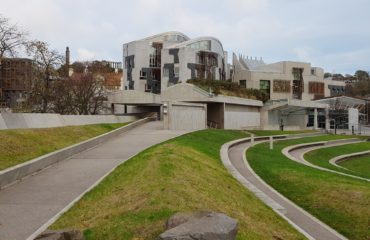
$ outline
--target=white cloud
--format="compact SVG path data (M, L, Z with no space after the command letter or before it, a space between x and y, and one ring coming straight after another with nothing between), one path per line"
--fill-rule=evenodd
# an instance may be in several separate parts
M370 56L362 53L363 49L369 49L370 29L366 26L370 20L370 16L367 11L370 7L370 2L366 0L357 0L355 5L350 1L339 4L334 0L321 1L317 0L210 0L139 0L135 1L121 0L81 0L77 1L67 0L16 0L8 1L2 0L1 7L1 13L26 28L32 33L32 37L49 42L53 48L57 48L60 52L64 52L66 46L70 46L72 59L89 59L93 58L117 61L121 60L121 47L123 43L168 30L175 30L183 32L191 37L210 35L219 38L223 43L225 50L256 56L263 56L266 61L294 60L311 61L315 64L329 69L334 68L338 71L348 71L357 69L359 65L367 67L365 63L370 62ZM346 57L341 57L344 53L348 53ZM349 13L357 12L349 17ZM352 63L345 59L351 59Z
M77 48L77 59L75 60L83 61L87 61L94 60L96 57L96 53L83 48L79 48L78 50Z

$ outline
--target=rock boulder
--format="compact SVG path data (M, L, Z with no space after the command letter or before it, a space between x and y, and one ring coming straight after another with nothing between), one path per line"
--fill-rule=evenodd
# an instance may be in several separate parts
M238 225L235 219L231 218L224 214L210 211L198 211L200 212L188 213L180 213L176 214L170 218L167 222L167 231L161 234L159 237L160 240L197 240L195 239L204 240L236 240L237 228Z
M83 240L85 239L82 233L83 232L81 232L77 230L61 230L55 231L51 230L47 230L34 239L37 240Z

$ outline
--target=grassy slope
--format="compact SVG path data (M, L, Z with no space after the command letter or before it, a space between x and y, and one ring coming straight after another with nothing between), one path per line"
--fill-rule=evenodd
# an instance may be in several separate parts
M370 156L368 155L366 156L365 156L354 158L340 163L338 164L352 171L361 173L362 174L368 178L370 178Z
M185 135L153 147L139 154L122 165L117 169L65 214L53 225L51 229L61 229L70 228L83 230L88 239L155 239L164 229L165 222L173 213L181 211L192 211L202 209L209 209L223 212L239 220L238 239L275 239L300 239L304 238L247 190L229 174L220 161L219 154L220 148L223 143L246 136L246 134L238 131L206 130Z
M319 149L306 153L304 156L306 160L316 165L342 172L363 177L370 178L369 170L370 168L370 161L363 161L363 168L357 168L357 172L350 171L337 167L336 167L329 163L329 160L333 158L338 156L352 153L365 151L370 149L370 142L362 142L360 143L350 144ZM366 175L366 170L368 171ZM370 157L367 158L370 159Z
M307 130L299 131L290 131L272 130L248 130L249 133L252 133L256 135L257 136L264 136L281 135L293 134L306 133L312 133L316 131Z
M0 130L0 170L16 165L37 157L91 138L118 128L125 125L124 123L118 123L114 124L101 124L93 125L75 126L51 128L35 129L26 129L4 130Z
M367 182L314 169L297 163L288 159L282 155L281 150L286 146L307 142L322 141L336 139L341 136L324 136L322 137L315 137L296 140L288 140L275 143L273 151L269 150L267 143L257 145L251 148L247 152L247 157L253 169L269 184L274 188L297 204L323 221L350 239L370 239L369 225L370 219L370 184ZM263 152L263 157L260 156Z

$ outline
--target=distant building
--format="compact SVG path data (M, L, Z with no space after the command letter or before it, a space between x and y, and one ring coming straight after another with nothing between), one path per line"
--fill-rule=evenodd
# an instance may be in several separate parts
M0 69L0 105L4 107L8 107L13 108L25 100L27 95L31 90L32 84L34 77L34 64L31 59L21 58L6 58L2 59Z
M263 60L249 57L237 56L233 53L233 81L239 83L239 85L248 88L260 89L266 92L271 100L290 99L302 100L306 101L333 96L340 96L345 94L345 82L341 81L336 81L330 78L324 79L324 71L322 68L312 67L310 63L287 61L283 61L271 64L266 64Z
M123 73L123 86L125 90L136 90L144 92L149 92L158 94L167 88L181 82L185 82L189 79L204 79L225 80L227 77L227 54L224 50L220 41L213 37L202 37L191 39L184 34L179 32L166 32L129 43L123 44L123 60L124 64Z

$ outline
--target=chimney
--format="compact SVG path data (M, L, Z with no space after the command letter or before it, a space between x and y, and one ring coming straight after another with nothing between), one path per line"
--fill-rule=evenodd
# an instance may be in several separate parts
M69 69L70 63L70 51L68 45L66 48L66 57L65 55L66 59L66 65Z

